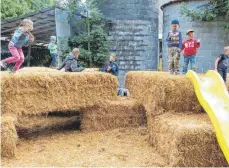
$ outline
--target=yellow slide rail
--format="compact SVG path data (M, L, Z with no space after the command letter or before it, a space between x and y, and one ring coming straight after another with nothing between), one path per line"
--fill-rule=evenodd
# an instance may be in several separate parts
M200 103L207 113L213 125L219 145L220 146L225 157L228 163L229 163L229 95L223 80L220 75L216 72L211 70L207 72L205 76L201 77L198 76L194 71L190 70L189 72L188 70L187 76L191 81L194 87L195 91L195 92Z

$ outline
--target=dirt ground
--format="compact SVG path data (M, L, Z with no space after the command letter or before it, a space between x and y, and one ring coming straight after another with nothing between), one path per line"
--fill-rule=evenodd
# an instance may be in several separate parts
M67 131L43 135L25 140L21 139L17 147L17 155L15 159L2 159L2 166L11 167L30 167L63 166L67 167L84 166L88 167L99 166L119 166L166 166L166 162L160 155L156 153L154 148L148 144L147 131L145 127L141 128L125 128L108 131L87 133L83 133L79 131Z

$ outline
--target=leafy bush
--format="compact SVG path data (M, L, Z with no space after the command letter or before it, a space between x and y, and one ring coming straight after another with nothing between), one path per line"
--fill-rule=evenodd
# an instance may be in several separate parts
M191 17L193 20L206 21L211 21L215 20L219 18L223 18L221 19L225 21L224 29L229 29L229 0L210 0L210 2L206 4L198 6L196 9L190 9L184 2L181 6L181 14L182 14L187 17Z

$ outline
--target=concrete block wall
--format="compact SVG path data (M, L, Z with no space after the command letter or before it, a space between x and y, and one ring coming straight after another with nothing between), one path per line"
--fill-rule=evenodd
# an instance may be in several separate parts
M158 0L105 0L100 8L105 17L112 19L112 26L109 32L110 50L116 52L118 59L118 63L120 68L119 79L120 87L124 87L124 80L126 72L133 70L157 69L158 43Z
M224 22L219 20L211 22L197 22L193 21L189 18L185 17L180 14L180 8L181 2L175 2L171 4L166 6L165 6L163 10L164 14L163 19L163 70L166 71L168 70L167 47L165 39L168 33L171 29L170 23L173 18L177 18L180 22L180 30L183 36L183 39L187 39L186 33L187 29L191 28L195 30L195 38L201 38L201 46L197 54L196 61L196 66L197 72L204 73L210 69L214 69L215 60L223 51L224 46L229 45L229 32L224 30L222 26ZM194 9L198 6L210 2L206 0L190 0L183 2L189 6L189 8ZM183 55L181 55L180 68L182 71L183 61Z
M172 0L159 0L158 4L159 2L158 6L159 10L159 39L161 39L163 35L163 12L160 8L162 5Z

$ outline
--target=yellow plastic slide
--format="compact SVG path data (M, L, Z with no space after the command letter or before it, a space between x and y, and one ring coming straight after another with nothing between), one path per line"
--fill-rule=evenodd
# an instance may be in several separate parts
M190 70L189 72L188 70L187 76L191 81L194 87L198 100L209 116L215 130L217 139L219 144L228 163L229 163L229 95L223 80L220 75L216 72L211 70L207 72L205 76L201 77L198 76L195 72Z

